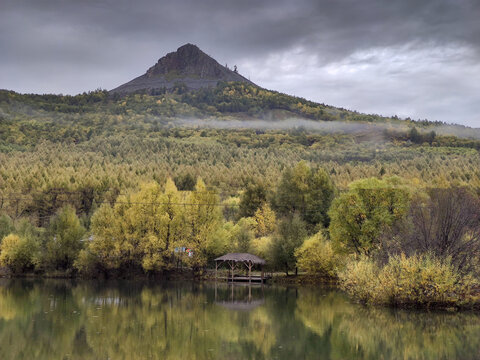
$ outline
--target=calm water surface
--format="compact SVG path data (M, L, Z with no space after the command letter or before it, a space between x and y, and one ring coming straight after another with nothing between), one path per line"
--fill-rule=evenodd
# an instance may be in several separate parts
M435 313L370 309L352 303L338 291L324 289L268 287L181 283L95 282L0 280L0 359L253 359L480 359L480 315L473 313Z

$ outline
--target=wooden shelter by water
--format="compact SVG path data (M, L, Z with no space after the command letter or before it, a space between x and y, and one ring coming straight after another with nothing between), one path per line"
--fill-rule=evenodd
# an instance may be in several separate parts
M231 272L231 276L226 279L229 281L238 281L259 282L263 283L266 279L264 275L263 269L263 265L265 265L266 261L257 256L247 253L229 253L215 259L215 276L217 279L217 273L219 266L225 263L229 265ZM248 270L248 277L242 276L235 276L234 271L238 263L245 265ZM252 276L252 269L255 265L259 265L261 270L261 276Z

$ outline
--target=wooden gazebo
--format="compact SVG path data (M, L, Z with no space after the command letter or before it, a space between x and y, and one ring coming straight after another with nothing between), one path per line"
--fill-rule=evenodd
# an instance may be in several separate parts
M227 263L229 265L231 272L231 276L226 280L231 281L247 281L250 283L253 281L259 281L263 283L265 279L263 269L263 265L266 263L265 260L257 256L247 253L229 253L215 259L215 277L217 280L217 273L218 269L223 263ZM243 263L248 270L248 277L234 276L234 271L238 263ZM260 265L261 271L261 277L255 276L252 277L251 270L256 265Z

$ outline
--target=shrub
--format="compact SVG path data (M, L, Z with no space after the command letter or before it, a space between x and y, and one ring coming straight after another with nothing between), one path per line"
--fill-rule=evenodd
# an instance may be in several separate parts
M39 244L34 238L28 237L21 237L15 234L10 234L4 238L0 248L0 265L8 267L13 273L21 273L33 269L38 258Z
M340 263L341 257L334 252L331 242L325 238L321 231L311 237L306 239L300 247L295 252L298 267L308 272L309 273L323 276L333 278L337 277L337 273Z
M100 266L98 258L90 251L91 250L87 248L80 250L77 258L74 263L74 267L83 275L88 276L93 276L97 273Z
M371 301L378 287L378 278L379 268L373 261L367 258L362 258L361 260L349 262L343 270L338 273L341 288L360 301L367 303Z
M379 288L377 292L377 302L393 304L419 304L428 306L432 304L452 304L460 302L465 296L471 293L472 279L468 276L462 276L451 263L450 259L442 260L431 255L415 255L408 257L402 255L391 257L388 263L382 270L379 275Z
M410 306L443 306L466 305L475 301L473 289L477 285L470 275L461 275L452 264L450 260L442 260L430 255L415 255L408 257L403 255L393 256L383 268L379 268L374 262L368 259L363 259L348 264L344 271L340 272L339 276L342 288L355 297L364 302L382 304Z

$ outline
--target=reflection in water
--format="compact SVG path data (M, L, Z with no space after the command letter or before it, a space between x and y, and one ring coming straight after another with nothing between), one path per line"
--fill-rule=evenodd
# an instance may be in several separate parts
M235 310L250 311L265 303L264 292L264 285L248 285L239 283L235 284L236 283L224 284L226 283L218 284L215 282L214 286L215 288L215 304L219 305L230 310ZM222 291L226 289L228 291Z
M344 296L333 290L299 288L289 288L182 283L169 283L155 284L128 282L103 283L92 282L0 280L0 359L478 359L480 355L480 317L473 313L452 314L403 311L364 307L350 303Z

